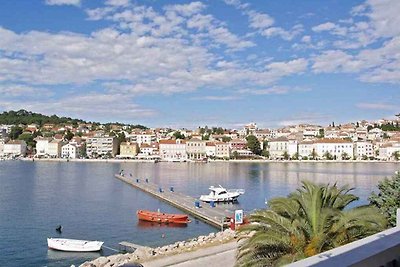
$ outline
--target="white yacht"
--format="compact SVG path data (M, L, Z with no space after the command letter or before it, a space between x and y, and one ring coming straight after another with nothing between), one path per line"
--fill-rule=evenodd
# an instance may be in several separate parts
M219 187L216 187L212 186L209 188L211 192L207 195L202 195L200 196L200 200L204 202L212 202L210 201L219 202L230 202L237 201L238 197L246 192L245 191L244 189L232 189L228 190L223 187L220 184Z
M77 240L73 239L50 238L49 238L47 238L48 247L55 250L65 251L76 252L92 252L101 250L101 248L104 242L98 241Z

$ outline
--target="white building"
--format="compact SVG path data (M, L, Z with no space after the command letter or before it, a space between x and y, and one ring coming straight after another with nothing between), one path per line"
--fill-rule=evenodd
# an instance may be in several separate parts
M69 158L74 159L79 158L80 154L80 152L76 145L72 144L68 143L70 144L63 145L61 149L61 157L64 158Z
M116 138L115 137L105 136L97 136L95 137L91 137L87 139L86 148L86 150L87 156L92 157L111 155L113 157L117 154L118 148L118 142Z
M268 142L270 158L272 159L276 159L283 158L285 153L289 153L289 140L285 137L280 137L278 138L272 139Z
M380 139L382 138L384 133L382 132L384 131L379 128L374 128L370 130L369 129L367 136L368 140L373 140Z
M335 159L342 159L343 154L346 154L348 158L352 159L354 154L352 141L348 140L338 139L331 138L333 139L323 138L325 139L320 139L315 141L314 145L315 151L317 154L319 158L323 158L324 156L327 152Z
M230 156L230 148L229 143L220 142L216 142L215 145L215 154L216 158L229 158Z
M156 135L152 133L142 133L138 134L131 134L130 137L130 141L132 142L136 142L139 146L142 144L146 144L150 145L155 142L156 142Z
M0 138L0 156L3 156L4 154L4 149L5 139L4 138Z
M362 159L368 157L366 158L374 157L374 145L371 143L373 142L365 141L358 141L354 143L354 157L358 160Z
M215 157L216 153L216 147L214 142L206 142L206 156L209 157Z
M37 137L36 139L35 137L36 145L36 156L43 156L47 154L48 154L48 147L49 143L52 139L53 138L49 138Z
M27 145L25 141L21 140L13 140L4 144L4 149L3 151L4 155L9 156L24 156L26 155Z
M288 151L287 151L290 157L291 157L295 156L298 152L298 141L295 139L289 139L288 142Z
M48 145L48 153L47 153L50 157L57 158L61 157L61 153L62 147L64 144L60 141L56 140L52 140Z
M400 153L400 142L395 142L397 143L387 143L383 145L379 148L379 152L378 159L383 160L395 160L395 153Z
M186 142L186 152L188 156L188 159L193 160L202 160L206 158L206 141L201 140L193 138Z
M185 140L178 139L176 140L160 140L159 143L159 151L161 160L168 161L183 161L187 160L186 148L186 144Z
M303 140L305 141L301 141L298 145L298 148L299 158L308 158L312 157L313 152L314 148L314 142L310 140Z

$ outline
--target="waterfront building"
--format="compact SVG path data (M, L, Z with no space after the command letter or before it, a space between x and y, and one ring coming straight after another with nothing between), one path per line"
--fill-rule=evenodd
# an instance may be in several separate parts
M258 130L254 131L254 134L253 135L258 139L259 139L263 140L272 138L272 135L270 130L268 129L261 129L263 130Z
M354 155L355 159L359 160L365 158L365 157L369 158L374 157L374 145L369 141L356 141L354 144Z
M392 142L384 144L379 148L378 159L383 160L396 160L395 155L395 153L400 153L400 142Z
M122 142L120 145L120 155L117 157L124 158L134 158L139 152L139 147L137 143L133 142Z
M229 158L230 156L230 148L228 143L220 142L216 142L215 145L215 157L218 158Z
M53 140L48 143L48 150L47 154L51 157L53 158L57 158L61 157L61 152L62 146L65 144L62 141L58 140Z
M96 136L87 138L86 147L86 155L92 158L95 158L99 156L110 156L114 157L117 153L118 149L118 142L116 138L105 135L104 136L94 135Z
M183 161L187 160L186 145L186 141L184 140L178 139L176 140L160 140L159 143L159 151L161 160L168 161Z
M216 147L214 142L206 142L206 156L209 157L215 157L216 153Z
M233 153L233 151L242 150L246 150L247 148L247 141L243 139L232 139L229 143L230 148Z
M289 153L289 142L288 138L284 137L280 137L273 139L269 140L268 144L269 148L270 158L273 159L282 159L284 156L285 152L288 153Z
M21 140L11 140L4 144L3 153L6 156L25 156L26 154L27 149L27 145L25 141Z
M299 142L298 147L299 158L308 158L312 157L313 152L314 148L314 141L310 140L306 140Z
M6 142L4 138L0 138L0 156L3 156L4 154L4 145Z
M287 151L290 157L291 157L295 156L298 152L298 143L297 139L293 138L288 138L288 143L287 147L288 151Z
M64 145L61 148L61 156L62 158L66 158L75 159L80 157L81 153L80 148L78 147L74 144L69 143Z
M335 159L342 159L342 156L346 154L348 158L352 159L354 155L353 144L351 140L338 139L334 138L328 139L330 138L322 138L324 139L319 139L315 141L314 146L315 151L317 154L319 158L323 158L324 156L327 152Z
M201 140L193 138L186 142L186 152L188 156L188 159L193 160L202 160L206 158L206 141Z
M36 142L36 152L35 156L43 156L48 155L48 148L50 141L51 143L52 138L51 138L38 137L34 139Z

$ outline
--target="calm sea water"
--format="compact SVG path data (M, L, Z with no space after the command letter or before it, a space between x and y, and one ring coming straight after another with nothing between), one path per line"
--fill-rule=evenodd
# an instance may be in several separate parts
M186 227L177 228L139 223L135 214L137 209L161 210L167 212L181 213L180 211L114 178L114 174L122 169L136 178L147 178L167 189L172 185L178 191L194 196L207 193L210 185L222 185L229 188L246 188L246 194L242 196L238 204L225 204L227 209L243 208L247 212L265 206L265 199L277 196L284 196L297 188L301 180L312 180L317 182L347 184L355 188L354 193L361 197L356 205L365 204L371 191L376 189L377 182L385 177L393 175L395 171L400 169L400 164L392 163L210 163L206 164L174 163L94 163L2 161L0 165L0 266L63 266L78 265L86 260L114 253L106 248L100 253L79 254L58 252L47 250L46 237L61 237L104 241L107 247L117 248L120 241L128 241L142 245L155 246L166 244L215 231L216 229L192 218L192 222ZM63 232L60 236L54 229L59 224L63 224Z

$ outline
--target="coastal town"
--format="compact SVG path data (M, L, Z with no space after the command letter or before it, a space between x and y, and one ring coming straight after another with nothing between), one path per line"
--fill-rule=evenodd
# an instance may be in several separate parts
M19 159L23 158L36 159L113 159L181 162L191 161L200 162L206 162L210 160L247 160L251 159L270 160L363 160L396 161L400 160L400 114L394 119L382 119L375 121L363 120L336 125L335 122L325 126L309 124L292 125L279 128L259 128L256 123L250 123L238 129L227 129L220 127L199 127L193 130L188 129L152 128L115 123L104 124L83 122L63 123L51 123L47 122L24 124L0 124L0 159ZM23 115L30 112L21 111Z

